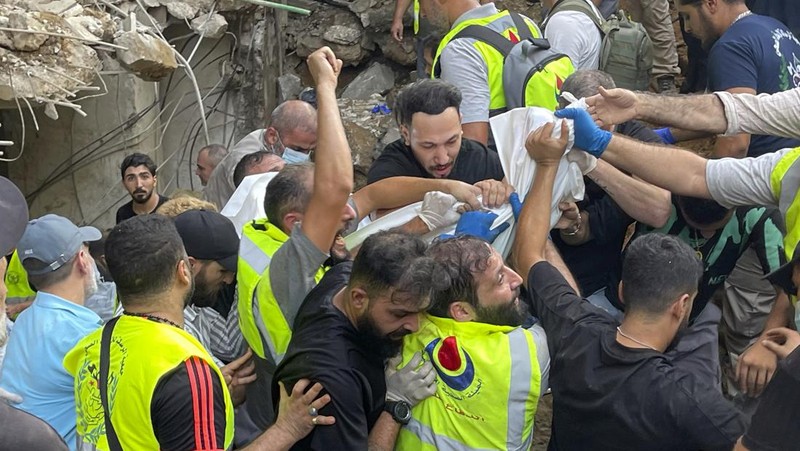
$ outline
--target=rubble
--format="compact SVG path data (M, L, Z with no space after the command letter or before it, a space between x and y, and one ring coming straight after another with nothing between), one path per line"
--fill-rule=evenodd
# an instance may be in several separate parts
M368 99L351 99L341 98L338 102L347 139L351 149L354 167L354 189L357 190L366 185L366 175L372 163L379 155L386 143L383 139L385 137L400 136L391 114L372 113L374 107L385 101L381 96L376 95Z
M357 65L368 56L374 45L368 38L358 18L350 11L326 5L322 5L308 17L291 17L287 31L290 39L294 36L294 45L298 56L305 58L315 50L323 46L329 46L343 63L347 65Z
M393 70L388 66L378 63L374 63L366 70L360 73L347 87L341 95L344 98L368 100L374 94L382 95L389 91L395 84L395 75Z
M172 48L163 41L152 36L133 31L129 31L121 34L115 39L114 44L128 48L124 50L117 50L117 58L122 66L144 80L149 81L157 81L165 77L177 68L178 64Z
M207 14L197 17L191 21L191 27L195 32L208 38L217 39L223 37L228 27L228 23L222 15L215 13L209 17Z
M287 100L296 99L303 88L301 79L296 75L289 73L278 76L278 103L281 103Z

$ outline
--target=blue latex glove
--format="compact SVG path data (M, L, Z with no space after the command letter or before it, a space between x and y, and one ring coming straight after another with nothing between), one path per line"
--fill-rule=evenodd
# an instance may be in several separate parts
M611 133L598 127L593 120L587 111L582 109L569 108L555 111L554 115L559 118L574 119L574 124L575 146L585 151L598 158L600 157L607 147L612 137Z
M504 231L511 225L507 222L500 225L494 229L490 229L497 215L491 212L475 211L471 211L462 214L462 215L456 226L455 236L467 235L479 238L491 243Z
M515 221L518 221L520 216L523 204L520 200L517 192L513 192L509 197L509 202L511 206Z
M653 131L658 135L665 144L671 145L676 143L675 139L671 132L670 128L666 127L664 128L654 129Z

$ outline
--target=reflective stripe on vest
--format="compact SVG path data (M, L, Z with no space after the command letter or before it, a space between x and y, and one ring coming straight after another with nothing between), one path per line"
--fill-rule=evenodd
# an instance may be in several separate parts
M225 443L216 443L215 449L228 449L233 443L234 421L232 402L223 376L210 355L196 339L182 329L138 317L124 316L117 321L112 337L108 392L112 423L123 448L127 450L155 450L161 448L154 433L151 412L152 397L158 383L163 376L189 359L196 356L206 362L221 382L225 405ZM77 432L83 441L94 445L100 449L108 449L103 413L97 381L99 368L102 327L83 339L65 356L63 363L66 371L75 377L75 391L77 418ZM191 388L203 392L203 382L210 381L211 373L200 374L200 386ZM206 436L202 440L213 445L217 438ZM213 408L206 420L213 425ZM179 421L192 421L187 418Z
M800 239L800 147L788 151L778 162L771 174L770 182L773 193L778 201L778 205L786 226L786 234L784 238L784 247L788 262L792 259L794 251ZM796 293L790 293L790 300L795 306L795 321L796 327L800 328L800 308L797 308L797 300Z
M505 94L503 87L503 69L504 57L490 45L476 40L473 45L481 55L487 66L487 74L490 93L490 99L489 108L491 116L504 112L506 107ZM510 39L511 33L516 33L516 28L507 10L487 17L468 20L459 23L450 30L441 41L437 50L433 63L432 78L436 78L439 59L443 51L458 32L470 25L476 25L485 26L501 34ZM534 38L538 38L543 35L535 24L526 18L527 23Z
M35 296L36 292L32 290L29 284L27 274L19 259L17 251L15 249L8 264L6 273L4 279L7 290L6 304L16 304L25 301L29 298Z
M240 328L248 344L259 357L265 358L265 347L257 326L252 305L256 287L269 266L272 256L289 237L282 231L264 219L258 219L245 224L241 238L237 268L238 309L240 321Z
M533 334L519 327L496 326L474 322L463 322L423 315L420 320L420 330L404 338L402 366L410 360L415 352L423 352L425 359L433 364L437 372L437 390L435 395L413 408L411 422L400 431L395 450L482 450L493 449L528 450L532 442L534 419L540 392L540 371Z

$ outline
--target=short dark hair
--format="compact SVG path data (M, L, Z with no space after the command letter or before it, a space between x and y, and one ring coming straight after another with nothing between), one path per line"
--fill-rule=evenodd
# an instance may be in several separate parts
M476 275L483 273L488 267L488 261L492 254L490 247L484 240L466 235L443 240L436 240L428 250L428 254L439 264L441 269L450 278L450 283L444 290L440 290L433 293L428 313L436 316L445 318L449 317L449 307L451 303L458 301L464 301L476 307L479 305L477 289Z
M595 95L599 92L599 87L610 89L617 88L613 79L608 73L598 70L578 70L567 77L564 81L561 88L561 92L568 92L578 99ZM565 99L559 98L559 105L563 107L569 103Z
M431 115L436 115L440 114L450 107L454 107L458 112L462 99L462 95L458 88L447 82L436 79L423 79L407 85L398 93L394 105L394 115L398 125L411 126L413 114L420 112Z
M703 275L703 266L693 249L687 244L674 236L657 233L649 233L635 239L627 248L622 268L622 290L626 311L639 312L649 315L658 315L664 313L676 299L685 294L694 295L698 290L698 285Z
M153 161L149 156L142 153L134 153L125 157L120 166L121 178L125 178L125 171L130 167L137 167L142 165L146 166L151 175L155 178L157 167Z
M694 223L701 225L709 225L723 220L730 210L722 206L712 199L706 199L684 196L674 196L678 205L679 213Z
M45 290L50 287L67 279L73 270L73 266L81 249L60 267L54 271L48 272L40 275L28 274L28 282L36 291ZM25 258L24 267L31 271L38 271L50 266L50 264L35 258Z
M417 306L425 305L431 297L431 293L446 288L450 282L448 275L441 271L437 262L426 254L427 245L421 238L406 233L394 231L384 231L372 235L364 241L354 261L348 286L352 288L357 286L363 288L372 299L393 288L391 302Z
M118 224L112 229L106 241L105 249L107 266L117 287L122 305L136 303L164 292L169 289L174 280L177 263L187 258L183 243L172 219L158 214L149 215L139 215Z
M249 169L251 169L261 163L261 162L266 155L270 155L272 153L262 150L245 155L240 161L239 161L235 167L233 175L234 186L238 187L246 176Z
M215 166L219 164L224 157L228 154L228 149L224 145L213 143L215 144L210 144L200 149L200 152L207 151L209 158Z
M304 213L310 201L312 190L307 183L314 170L314 164L309 162L285 166L268 184L264 201L264 208L269 222L281 229L283 217L290 212L297 212Z

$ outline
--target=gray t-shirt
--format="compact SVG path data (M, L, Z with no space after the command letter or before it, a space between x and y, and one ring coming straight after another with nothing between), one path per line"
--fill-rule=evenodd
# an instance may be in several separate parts
M216 205L218 209L222 210L235 191L236 188L233 181L233 174L237 164L247 155L262 150L266 150L263 139L264 129L260 129L252 132L237 142L231 150L214 169L211 175L207 186L204 191L204 196L206 200Z

